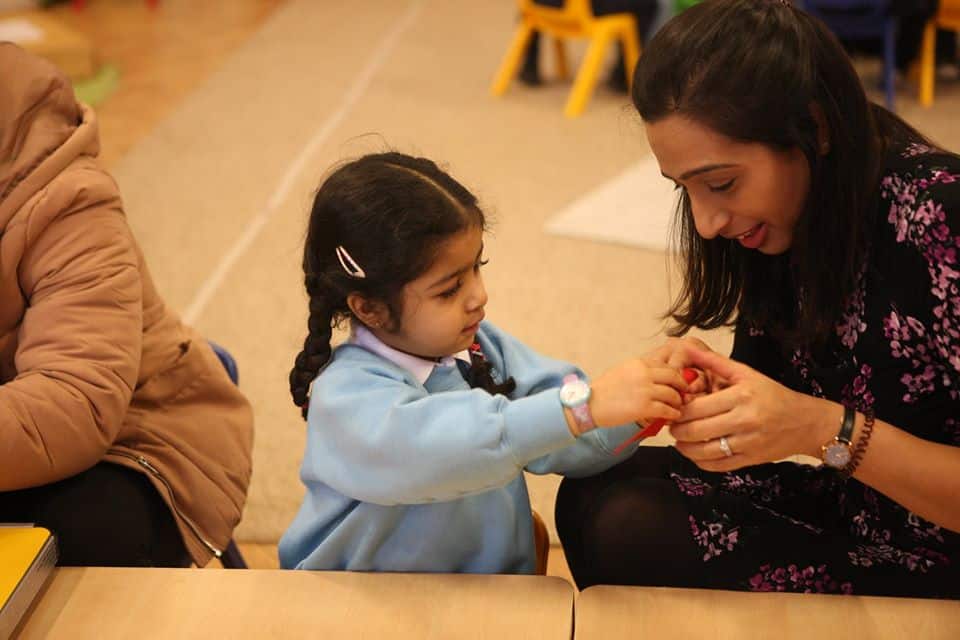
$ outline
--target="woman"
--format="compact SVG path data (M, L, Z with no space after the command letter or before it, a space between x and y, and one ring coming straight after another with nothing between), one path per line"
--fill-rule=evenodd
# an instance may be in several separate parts
M47 63L8 43L0 46L0 301L0 522L33 522L51 529L58 537L61 565L180 566L205 563L226 546L241 515L251 470L252 411L204 339L179 321L158 296L139 249L127 225L116 183L97 163L98 137L94 111L78 103L67 80Z
M869 102L841 46L822 24L787 3L764 0L708 0L671 20L648 46L637 68L633 98L662 171L680 190L678 229L685 268L683 287L670 312L680 334L692 327L736 326L732 359L723 358L690 339L672 341L662 351L668 362L706 370L706 394L690 399L673 430L676 448L641 448L634 458L602 476L562 484L557 507L558 527L573 574L581 587L599 583L650 584L756 590L960 597L960 346L960 157L937 148L896 116ZM822 459L820 467L778 461L796 453Z

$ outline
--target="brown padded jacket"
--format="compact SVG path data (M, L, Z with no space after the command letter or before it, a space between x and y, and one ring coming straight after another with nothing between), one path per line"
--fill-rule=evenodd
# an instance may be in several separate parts
M251 473L253 412L203 337L181 323L159 297L138 246L129 229L116 183L97 163L99 144L94 111L77 102L68 81L51 65L11 44L0 43L0 492L52 483L83 471L104 460L145 473L172 510L192 559L201 566L226 546L239 522Z

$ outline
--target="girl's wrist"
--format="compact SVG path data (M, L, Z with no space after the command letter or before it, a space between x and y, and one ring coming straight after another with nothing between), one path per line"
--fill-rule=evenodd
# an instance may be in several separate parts
M567 426L571 434L576 438L580 436L579 426L578 425L575 417L570 409L566 407L563 407L563 411L564 417L566 421Z

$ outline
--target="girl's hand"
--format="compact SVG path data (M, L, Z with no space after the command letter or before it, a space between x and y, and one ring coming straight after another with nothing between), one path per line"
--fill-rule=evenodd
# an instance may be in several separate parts
M679 370L670 367L654 358L637 358L623 363L592 381L590 407L595 422L599 427L612 427L632 422L644 422L659 418L663 418L669 421L675 420L681 416L680 410L683 404L682 394L687 392L688 387Z
M792 391L749 367L708 351L697 349L687 349L685 365L703 369L718 377L717 387L727 385L713 393L695 398L683 407L682 416L674 421L671 432L678 442L674 445L678 451L704 469L711 471L727 471L747 466L779 460L794 454L819 455L821 445L835 435L842 416L842 410L836 404ZM725 453L720 438L725 438L732 456Z
M711 347L698 338L687 336L680 338L670 338L660 347L650 354L650 358L675 369L689 368L687 361L687 352L691 349L712 352ZM726 386L726 381L714 373L709 371L697 370L701 373L694 382L690 383L684 398L685 403L698 396L709 394Z

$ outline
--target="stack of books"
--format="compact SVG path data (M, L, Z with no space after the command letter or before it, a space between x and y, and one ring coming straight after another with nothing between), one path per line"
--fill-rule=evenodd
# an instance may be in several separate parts
M57 548L54 536L46 529L25 525L10 525L0 524L0 640L10 637L51 574L57 562Z

